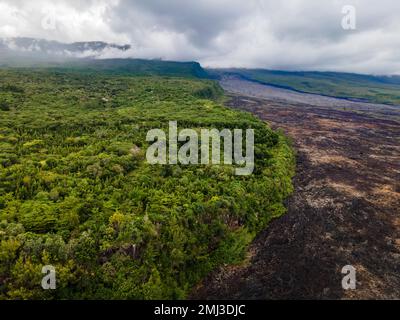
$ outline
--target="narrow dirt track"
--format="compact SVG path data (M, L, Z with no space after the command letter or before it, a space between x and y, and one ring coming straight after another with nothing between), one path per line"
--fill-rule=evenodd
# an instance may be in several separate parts
M315 95L315 105L297 100L284 100L285 96L269 98L269 87L241 80L228 79L221 84L232 93L228 106L250 111L269 123L274 129L281 129L292 138L297 152L297 174L294 181L295 193L287 202L288 213L270 224L266 230L260 234L250 247L247 262L239 266L225 266L208 276L192 293L191 299L400 299L400 108L379 106L341 101L334 101L325 106ZM341 268L346 265L353 265L357 271L357 290L343 291L341 284L342 279Z

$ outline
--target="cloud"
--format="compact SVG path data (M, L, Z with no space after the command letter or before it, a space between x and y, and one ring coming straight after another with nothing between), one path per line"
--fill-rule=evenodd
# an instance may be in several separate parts
M108 11L117 4L117 1L102 1L92 0L86 1L70 0L66 1L62 0L55 1L45 0L26 1L24 0L0 0L0 36L5 37L14 37L18 36L27 37L35 37L53 40L66 41L64 42L95 40L102 39L106 41L110 41L114 40L118 41L127 40L117 34L112 32L105 17Z
M400 21L396 15L400 10L400 3L393 0L380 0L379 5L373 0L287 0L280 1L268 0L167 0L92 0L88 1L70 0L49 1L0 0L0 37L23 36L37 37L67 42L95 40L125 44L130 43L133 49L123 53L124 57L159 58L174 60L196 60L207 66L218 67L250 67L298 70L330 70L372 73L400 73L400 60L397 53L400 49ZM357 30L343 30L341 23L343 16L342 11L343 5L353 5L357 11ZM113 57L122 54L117 51L109 51L105 57Z

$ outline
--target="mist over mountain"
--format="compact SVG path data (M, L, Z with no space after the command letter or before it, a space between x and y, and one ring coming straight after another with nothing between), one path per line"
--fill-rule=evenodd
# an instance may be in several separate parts
M56 41L23 37L16 37L14 38L0 38L0 62L3 64L17 64L28 65L33 62L35 63L44 61L49 62L59 62L67 60L72 60L82 58L100 59L107 58L123 58L128 56L131 46L127 44L121 45L99 41L78 42L70 43L64 43Z

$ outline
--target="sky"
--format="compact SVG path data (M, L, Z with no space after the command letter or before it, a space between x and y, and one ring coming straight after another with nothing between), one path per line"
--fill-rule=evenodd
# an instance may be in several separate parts
M120 44L131 44L133 48L123 53L110 52L105 58L110 58L117 54L122 57L145 58L185 61L199 61L204 67L237 67L291 70L327 70L379 74L400 74L400 1L394 0L283 0L87 0L0 0L0 37L33 37L64 42L87 41L102 41Z

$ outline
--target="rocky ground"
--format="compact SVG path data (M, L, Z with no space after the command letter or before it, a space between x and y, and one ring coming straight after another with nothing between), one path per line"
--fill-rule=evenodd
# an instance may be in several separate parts
M229 106L252 112L276 129L281 129L292 138L297 154L297 175L295 179L295 193L287 201L288 213L270 224L266 230L259 235L249 249L247 261L243 265L222 267L207 277L193 292L191 298L198 299L400 299L400 107L365 104L317 96L308 95L303 102L296 92L294 99L281 90L238 79L225 79L221 84L231 92ZM342 279L341 268L346 265L355 266L357 273L357 290L343 290L341 284Z

